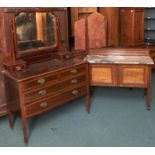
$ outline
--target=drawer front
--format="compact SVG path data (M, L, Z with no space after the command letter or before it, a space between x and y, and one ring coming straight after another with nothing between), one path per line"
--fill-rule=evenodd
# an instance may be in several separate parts
M147 67L140 65L133 65L135 66L129 65L124 65L119 67L121 68L119 69L120 73L119 82L120 86L128 86L141 87L139 86L143 87L147 86L148 80L147 75L149 78L148 73L149 75L149 71Z
M48 75L42 76L35 78L35 79L24 82L24 89L25 91L29 91L30 90L38 87L43 86L49 83L54 83L58 81L58 74L54 74L50 75L52 74Z
M60 75L60 79L62 79L62 80L67 78L75 76L84 72L86 72L86 65L84 64L76 67L74 67L72 68L61 72Z
M90 68L90 83L91 85L95 85L98 86L96 85L102 86L100 85L107 86L114 86L116 83L114 73L115 70L113 69L115 69L114 66L110 65L90 65L89 70Z
M30 104L26 106L26 115L29 117L39 114L45 111L49 110L65 103L78 97L86 94L86 90L87 90L86 86L84 87L80 87L75 89L69 90L61 94L57 95L53 97L48 97L50 98L41 101Z
M64 89L68 89L76 87L79 85L86 85L86 75L84 74L79 76L78 76L74 78L71 78L71 79L60 82L47 87L42 87L44 88L33 91L30 91L26 93L25 94L25 99L26 103L25 101L26 104L34 100L50 95L53 95L62 91L64 91Z

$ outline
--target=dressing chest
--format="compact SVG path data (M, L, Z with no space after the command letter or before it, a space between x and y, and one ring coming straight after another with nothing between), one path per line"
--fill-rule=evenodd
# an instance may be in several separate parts
M38 115L68 102L82 96L86 96L86 100L87 112L89 112L89 89L88 64L79 58L68 57L68 55L61 58L61 55L66 55L62 53L68 53L68 41L67 18L67 12L66 8L1 8L1 25L4 29L0 31L4 38L3 43L1 40L1 44L3 51L3 73L5 88L5 93L8 110L10 126L13 127L14 123L13 118L13 113L19 110L21 116L24 140L26 144L28 141L27 126L26 119Z
M89 113L89 95L88 76L87 71L88 73L88 65L80 60L76 59L68 60L63 62L56 60L48 61L44 63L41 63L33 65L23 71L11 73L7 71L4 71L4 76L6 91L6 97L9 108L9 119L11 127L13 126L13 119L12 112L20 109L21 113L22 120L22 124L24 136L24 142L27 143L27 134L26 119L37 115L54 108L84 95L87 97L87 110Z

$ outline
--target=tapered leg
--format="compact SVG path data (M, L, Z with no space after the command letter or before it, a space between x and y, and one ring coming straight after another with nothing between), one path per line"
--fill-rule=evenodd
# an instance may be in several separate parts
M151 88L149 86L146 90L146 102L147 110L151 110Z
M13 114L11 110L9 110L8 113L9 124L10 128L13 128L14 126L13 118Z
M151 74L152 72L152 68L153 67L149 66L149 70L148 79L148 85L146 89L146 98L147 110L151 110L151 89L152 91L151 87L151 82L152 84L151 80L152 82L151 76L152 78Z
M144 88L144 96L148 95L147 94L147 90L148 89Z
M27 144L28 143L27 134L27 124L26 117L22 116L22 125L23 131L24 143Z
M88 93L86 96L86 107L88 114L90 111L90 95Z
M24 103L25 105L24 92L23 94L24 90L24 87L22 82L19 86L19 90L20 102L20 108L21 120L23 132L24 142L26 145L28 143L27 132L27 122L26 117L27 119L26 114L25 106Z
M87 89L86 102L86 109L88 114L90 111L90 81L89 74L90 76L89 70L89 66L87 63Z

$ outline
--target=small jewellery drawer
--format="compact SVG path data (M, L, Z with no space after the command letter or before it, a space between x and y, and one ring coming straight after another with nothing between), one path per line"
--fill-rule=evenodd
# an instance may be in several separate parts
M82 95L85 95L86 94L86 90L87 90L86 86L82 86L84 87L81 87L69 90L65 92L55 96L51 97L48 98L37 102L35 102L31 104L26 105L26 114L29 118L30 117L34 115L39 114L43 112L51 109L56 107L69 101Z
M60 78L63 79L77 75L83 72L86 72L86 65L82 65L75 67L61 72L60 75L61 73Z
M48 83L55 83L58 79L58 75L56 74L51 74L49 75L50 74L42 76L36 78L32 80L26 81L24 84L24 89L25 91L33 89L37 87L43 86L44 85Z
M71 79L59 82L60 83L53 84L47 87L43 87L43 88L32 91L29 91L25 93L25 99L26 103L28 103L41 97L43 97L49 95L53 95L59 92L65 90L63 89L68 89L76 87L79 85L86 85L86 75L84 74L73 78L71 78Z

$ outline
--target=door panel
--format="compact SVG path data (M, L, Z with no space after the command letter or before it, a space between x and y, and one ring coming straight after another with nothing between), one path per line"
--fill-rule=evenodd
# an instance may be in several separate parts
M133 87L146 86L147 84L147 80L146 77L147 79L146 75L149 74L145 72L149 72L148 71L147 67L146 67L142 65L135 66L131 65L122 65L121 67L120 65L119 72L119 76L120 74L119 81L119 85L122 86L135 86Z
M90 84L93 85L111 86L115 86L116 84L116 79L117 81L115 74L115 70L116 72L115 66L109 65L90 65Z

